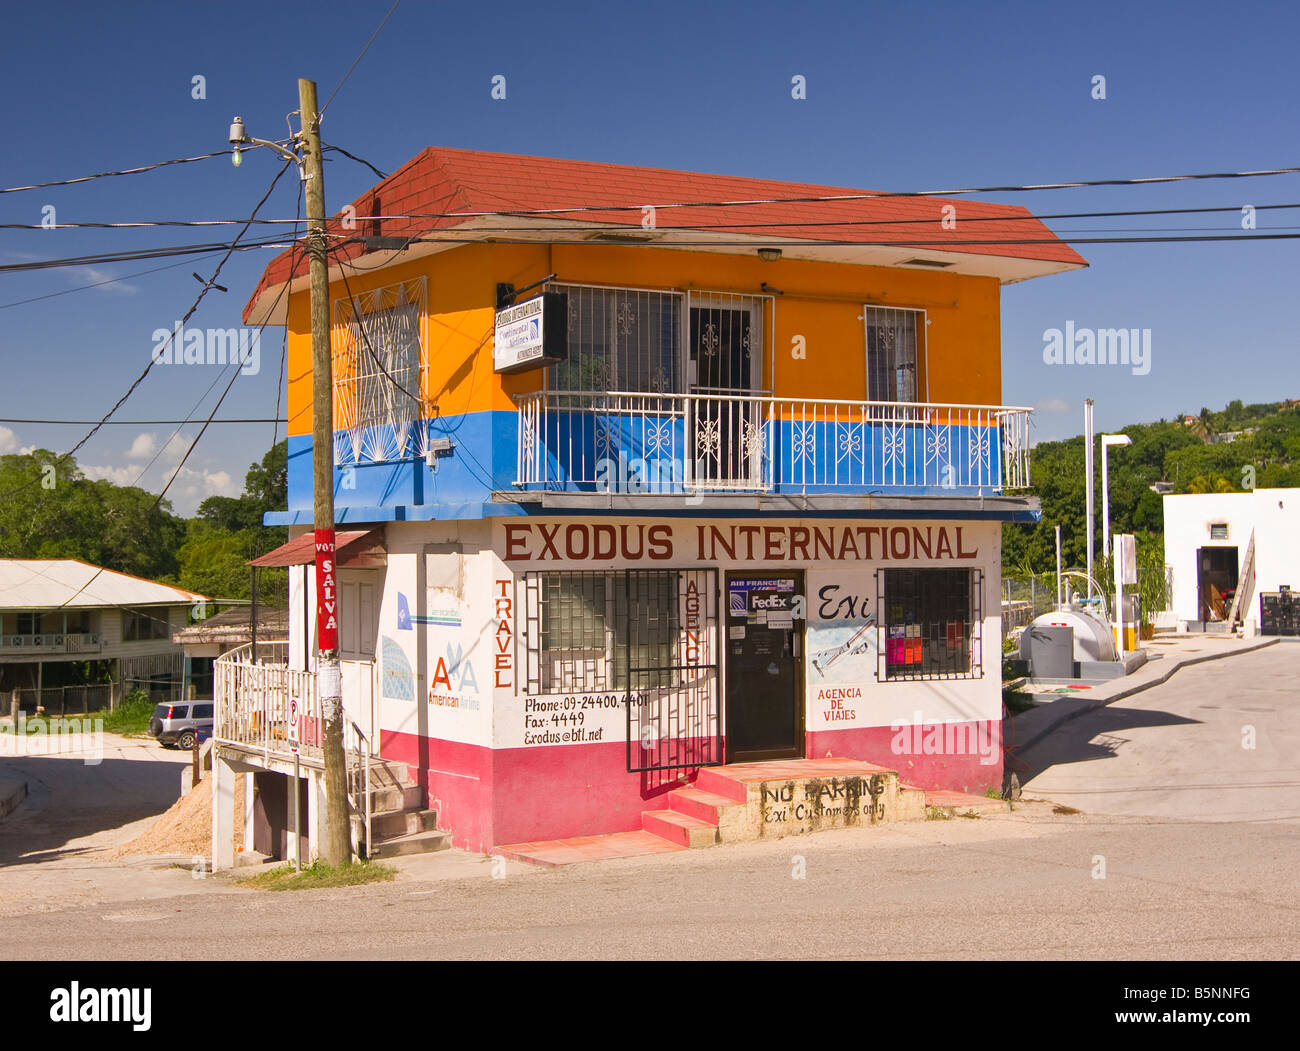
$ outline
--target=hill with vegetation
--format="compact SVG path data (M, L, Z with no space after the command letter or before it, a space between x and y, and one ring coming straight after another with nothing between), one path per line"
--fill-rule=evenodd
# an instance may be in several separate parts
M201 502L193 519L175 516L169 503L142 489L84 477L73 458L61 459L51 451L37 448L29 454L0 457L0 558L73 558L114 570L177 585L217 599L250 599L252 577L245 562L285 542L288 530L261 525L264 512L286 507L286 442L280 442L247 471L243 493L237 498L213 496ZM284 570L263 570L259 575L259 599L280 606L286 602L287 574Z
M1120 430L1131 438L1132 445L1110 448L1108 456L1111 532L1137 534L1141 561L1158 562L1163 544L1163 502L1151 485L1167 482L1173 493L1241 492L1251 488L1300 487L1300 399L1273 403L1245 405L1235 400L1218 413L1205 408L1197 415L1184 414L1150 423L1129 425ZM1055 525L1062 526L1062 558L1067 567L1086 563L1086 523L1084 439L1080 436L1060 441L1040 443L1031 449L1032 494L1040 498L1043 519L1035 525L1010 524L1003 529L1003 572L1023 575L1055 571ZM1100 558L1101 472L1099 441L1095 464L1097 554Z

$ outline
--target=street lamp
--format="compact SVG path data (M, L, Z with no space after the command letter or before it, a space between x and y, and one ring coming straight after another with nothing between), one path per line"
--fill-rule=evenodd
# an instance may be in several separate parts
M304 137L300 134L289 140L293 150L273 141L255 138L248 136L242 117L236 116L229 127L228 140L234 148L231 161L235 167L240 167L242 159L242 149L257 146L270 148L284 159L295 162L305 181L304 159L300 151L304 148Z
M1101 438L1102 448L1102 479L1103 555L1108 556L1110 552L1110 536L1108 494L1108 470L1107 451L1110 446L1131 446L1131 438L1125 434L1102 434Z

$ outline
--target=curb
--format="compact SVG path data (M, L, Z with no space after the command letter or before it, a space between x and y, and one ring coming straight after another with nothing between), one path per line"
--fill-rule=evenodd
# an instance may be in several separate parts
M0 783L0 820L14 811L23 801L27 795L27 785L25 781Z
M1085 713L1129 697L1166 682L1181 668L1205 662L1225 659L1257 651L1280 643L1282 638L1271 638L1258 644L1224 653L1212 654L1180 660L1161 675L1150 680L1124 689L1103 700L1097 701L1080 697L1078 704L1069 706L1059 718L1052 719L1027 741L1014 745L1018 752L1026 751L1063 724ZM1061 704L1064 699L1052 703L1053 708Z

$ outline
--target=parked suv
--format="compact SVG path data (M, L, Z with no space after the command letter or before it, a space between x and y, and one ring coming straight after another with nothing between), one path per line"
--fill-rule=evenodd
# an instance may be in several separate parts
M176 746L185 749L192 749L197 738L210 735L213 727L213 702L208 701L161 703L156 706L148 728L148 733L166 747Z

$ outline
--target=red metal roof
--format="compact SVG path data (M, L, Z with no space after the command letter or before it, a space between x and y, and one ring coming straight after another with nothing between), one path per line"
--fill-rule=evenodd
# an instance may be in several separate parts
M526 211L584 206L584 210L564 213L551 219L614 224L640 230L642 206L672 203L869 194L869 190L631 166L436 147L430 147L353 202L358 228L346 232L337 216L327 222L332 233L407 237L455 228L470 222L470 217L444 213ZM934 197L879 197L844 201L793 202L663 209L655 216L659 233L684 225L742 236L785 237L819 241L877 241L906 246L918 244L918 250L1047 262L1071 267L1087 265L1085 260L1022 207ZM261 296L290 277L290 258L296 255L293 277L305 275L308 265L301 250L291 249L278 256L267 268L244 313L247 319ZM978 239L1033 240L1031 244L961 244ZM941 221L946 205L956 206L957 223L946 230ZM394 219L365 223L366 215L430 216ZM336 255L361 255L362 246L354 243ZM633 206L633 211L602 211L600 206ZM893 225L820 225L828 223L859 224L895 220ZM776 224L759 229L745 229L745 224ZM961 219L991 220L969 225Z
M335 536L336 559L338 566L370 566L383 564L378 559L385 553L382 542L382 533L377 530L338 531ZM315 562L314 532L308 532L247 563L256 567L282 567L310 564Z

